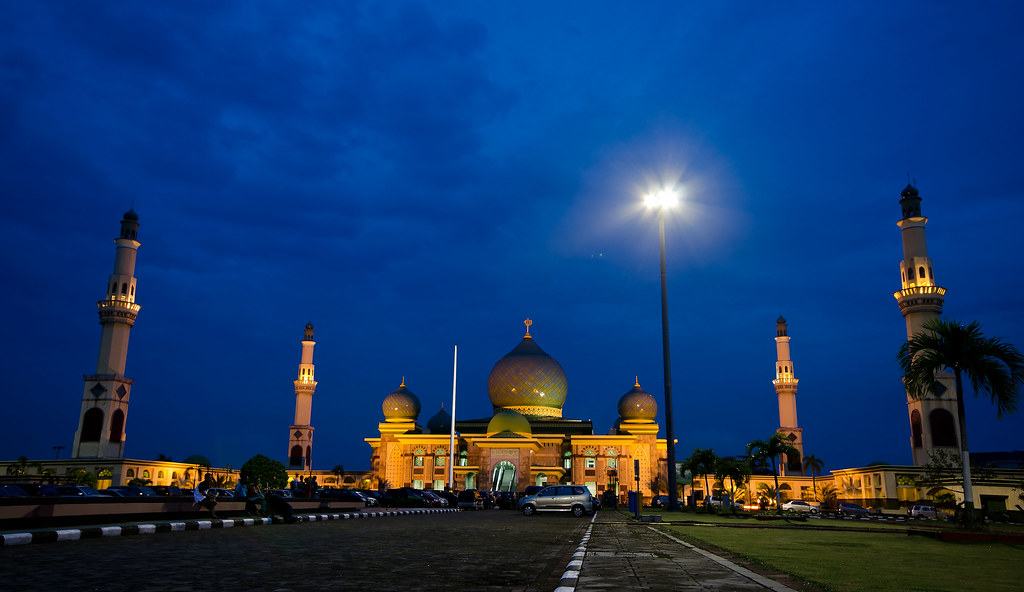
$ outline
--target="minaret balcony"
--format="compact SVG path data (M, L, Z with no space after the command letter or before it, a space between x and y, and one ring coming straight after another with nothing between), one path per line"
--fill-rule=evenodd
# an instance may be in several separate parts
M904 289L894 293L894 295L903 314L907 314L911 312L930 311L941 313L946 289L938 286L918 286Z
M141 306L132 302L120 300L102 300L97 302L98 312L102 322L122 322L130 325L134 323L141 308Z

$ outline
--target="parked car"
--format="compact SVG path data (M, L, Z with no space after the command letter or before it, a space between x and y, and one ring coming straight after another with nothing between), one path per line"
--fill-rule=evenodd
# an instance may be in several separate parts
M912 518L926 518L935 519L939 517L939 513L933 506L917 505L912 505L908 510L908 516Z
M185 495L179 487L175 486L150 486L150 488L156 493L161 496L180 496Z
M385 493L382 500L382 505L386 507L426 507L426 502L421 494L416 489L409 487L388 489Z
M650 503L650 508L666 508L669 503L669 495L658 495L652 497Z
M157 493L149 487L143 486L112 486L107 489L123 491L125 492L125 497L159 497Z
M354 490L362 494L366 497L375 501L375 506L379 506L383 496L383 493L375 490L361 489Z
M57 497L59 494L55 486L37 483L17 483L10 485L14 485L25 491L29 497Z
M61 497L111 497L101 493L91 487L83 486L62 485L55 487Z
M586 487L577 485L556 485L546 487L536 494L521 499L518 506L525 516L531 516L537 512L556 511L565 511L570 512L577 517L587 514L593 514L594 508L590 491Z
M264 495L276 495L283 498L293 498L293 492L289 489L268 489L264 491Z
M733 501L726 495L712 495L706 497L704 502L707 507L726 508L733 506Z
M802 500L792 500L783 504L782 509L786 511L814 514L819 513L819 505Z
M432 491L419 491L420 494L424 499L428 507L447 507L448 503L447 500L441 497Z
M534 495L540 491L544 487L537 485L532 485L526 487L523 493L523 497Z
M133 496L130 492L118 489L105 488L98 490L98 493L110 497L131 497Z
M868 517L871 511L857 504L844 502L838 504L837 512L841 516Z
M27 497L28 493L20 487L12 484L13 485L0 485L0 497Z
M212 487L207 490L208 493L212 491L217 501L234 501L235 497L233 491L223 488L214 488Z
M474 489L467 489L458 493L458 507L462 509L481 510L483 509L483 495L478 491Z

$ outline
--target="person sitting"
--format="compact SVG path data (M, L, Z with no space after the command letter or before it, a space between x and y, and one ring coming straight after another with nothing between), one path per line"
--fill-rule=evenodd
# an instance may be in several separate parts
M194 506L196 510L201 506L210 510L210 514L212 518L217 518L214 508L217 504L216 493L210 490L215 484L211 474L206 472L204 479L195 489L193 493L195 505Z

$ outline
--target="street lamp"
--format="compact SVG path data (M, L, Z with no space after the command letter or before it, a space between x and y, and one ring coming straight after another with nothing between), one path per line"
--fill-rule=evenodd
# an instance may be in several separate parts
M649 208L657 209L659 230L661 295L665 405L667 445L668 480L669 498L668 511L678 511L678 502L676 489L675 448L671 392L671 379L666 268L665 243L665 230L664 217L666 210L670 210L678 204L679 198L678 193L671 189L664 189L647 195L644 199L645 205Z

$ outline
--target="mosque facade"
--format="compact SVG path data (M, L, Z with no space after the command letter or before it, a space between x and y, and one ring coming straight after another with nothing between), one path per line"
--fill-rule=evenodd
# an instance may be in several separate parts
M531 320L526 321L527 330L520 343L494 365L488 377L488 395L494 411L491 417L455 421L454 447L452 451L451 416L443 407L422 426L419 422L421 407L418 397L403 383L382 402L383 421L378 424L379 436L364 439L371 447L371 478L373 487L411 487L439 490L451 487L456 490L468 489L522 491L529 485L572 483L585 485L595 494L610 490L619 495L636 488L638 477L641 491L650 496L653 486L664 493L667 480L667 440L658 438L657 402L636 383L618 401L619 418L609 435L596 435L591 421L563 417L562 409L568 394L568 379L560 364L540 347L530 333Z

